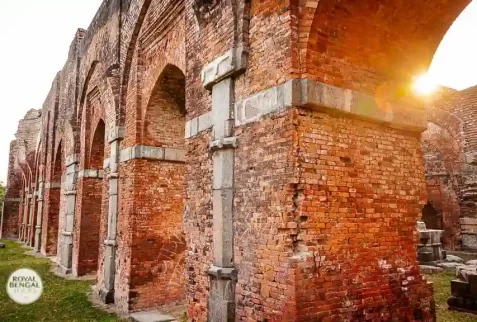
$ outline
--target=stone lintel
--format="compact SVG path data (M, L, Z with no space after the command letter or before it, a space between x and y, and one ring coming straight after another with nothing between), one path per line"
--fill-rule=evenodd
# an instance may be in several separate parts
M104 175L104 171L103 170L89 169L83 169L85 170L80 170L78 173L78 178L95 178L102 179Z
M236 137L225 137L227 138L222 138L211 142L209 146L209 148L213 151L224 149L233 149L237 148L238 144L238 138Z
M312 109L352 115L359 118L375 122L387 124L394 128L420 132L424 131L427 127L427 122L424 107L416 106L399 101L382 100L370 95L351 90L333 86L307 79L294 79L277 86L267 89L236 102L235 107L235 127L258 121L262 117L269 114L282 111L294 106L306 107Z
M144 159L165 161L180 162L186 162L186 151L183 149L168 148L148 146L138 145L132 147L126 148L120 151L120 161L121 163L136 159Z
M5 197L4 202L21 202L21 198L6 198Z
M243 46L238 46L240 47L233 48L229 50L223 55L217 58L213 61L207 64L202 70L201 75L201 79L204 87L208 89L212 88L216 84L222 80L230 77L238 73L242 72L247 68L248 54L248 48Z
M69 236L73 236L73 233L69 231L64 231L63 230L62 235L66 237Z
M208 271L208 275L213 276L214 276L218 279L225 280L237 280L237 270L233 267L230 268L220 267L212 265L209 269Z
M38 198L37 201L38 202L43 202L44 200L44 198L40 197L42 198Z
M66 167L70 167L71 165L78 164L79 162L80 157L79 154L73 154L67 157L65 163Z
M117 140L120 140L124 138L125 134L125 127L123 126L115 126L114 128L110 129L107 135L107 139L108 143L111 143Z
M185 137L186 139L194 136L205 130L210 129L213 125L211 112L208 112L201 115L186 122L185 129Z
M67 191L63 194L67 196L70 195L76 195L77 193L77 191L75 190L70 190L68 191Z

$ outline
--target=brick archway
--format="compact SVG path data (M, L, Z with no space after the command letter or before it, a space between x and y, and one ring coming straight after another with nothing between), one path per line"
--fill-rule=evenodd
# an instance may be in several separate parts
M45 187L45 199L49 201L46 203L43 221L42 242L41 249L42 247L42 253L48 256L52 256L57 254L57 249L58 241L60 208L61 186L64 163L63 148L63 143L61 140L56 150L53 164L51 177L49 181L46 182Z
M117 305L126 311L175 303L185 300L184 253L186 248L183 224L183 217L185 193L185 140L184 136L185 120L185 77L181 69L174 65L168 63L156 79L150 96L145 100L145 107L138 115L139 122L136 130L139 135L138 145L121 150L121 206L125 211L120 219L131 222L127 228L120 223L120 231L123 236L131 236L128 245L130 266L125 269L129 279L120 279L115 296Z
M307 50L304 70L307 77L332 85L374 94L389 82L393 82L393 86L404 86L405 91L413 77L427 71L437 48L448 29L471 0L408 1L402 0L397 1L387 0L383 1L321 0L316 7L307 44Z
M103 214L103 178L104 176L103 167L105 151L105 137L106 133L104 120L99 119L90 141L86 148L87 153L84 159L83 167L79 170L78 183L77 215L75 217L75 229L73 247L73 274L78 276L97 273L98 268L98 259L101 240L100 235L100 227Z

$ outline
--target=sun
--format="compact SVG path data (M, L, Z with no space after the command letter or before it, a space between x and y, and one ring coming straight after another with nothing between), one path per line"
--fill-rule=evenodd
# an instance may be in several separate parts
M416 93L420 95L426 96L431 94L436 90L437 86L436 82L427 73L419 76L415 78L413 85L413 88Z

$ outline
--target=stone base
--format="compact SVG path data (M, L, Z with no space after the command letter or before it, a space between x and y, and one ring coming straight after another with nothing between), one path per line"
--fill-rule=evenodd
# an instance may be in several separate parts
M70 268L68 268L59 263L57 263L57 267L58 273L59 273L63 275L68 275L72 273L72 269Z
M477 301L472 299L459 297L451 296L448 300L447 302L450 310L468 313L477 314Z
M114 303L114 290L109 290L102 288L99 291L99 297L101 302L105 304L110 304Z

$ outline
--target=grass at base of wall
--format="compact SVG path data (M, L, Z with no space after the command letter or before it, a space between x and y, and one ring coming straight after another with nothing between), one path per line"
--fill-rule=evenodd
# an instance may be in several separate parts
M435 274L428 277L428 279L434 283L434 296L436 304L436 308L437 322L477 322L477 315L470 314L448 310L447 300L450 295L450 283L453 279L457 279L455 273L451 272L444 272L439 274Z
M6 244L6 248L0 250L0 322L39 322L48 321L57 322L61 321L76 322L90 321L109 322L122 321L117 317L107 313L97 308L93 307L88 299L87 294L91 288L90 282L66 280L57 276L50 272L51 266L51 262L49 259L32 257L24 254L27 250L19 243L7 240L2 242ZM42 279L44 291L40 299L35 303L28 305L19 305L12 301L7 294L6 289L6 283L11 273L20 268L29 268L34 270L39 274Z
M91 286L90 282L66 280L53 274L50 270L52 262L48 259L32 257L24 254L27 250L20 244L12 241L1 241L6 244L6 249L0 249L0 322L43 322L49 321L56 322L60 321L77 322L111 322L122 321L121 319L92 306L87 296ZM38 301L30 305L20 305L13 302L6 293L6 284L11 272L21 268L30 268L34 270L41 276L44 286L44 293ZM428 279L434 283L434 293L436 304L437 322L477 322L477 315L471 315L447 310L447 299L450 295L450 281L455 278L455 273L446 272L432 275ZM180 321L187 321L185 315Z

